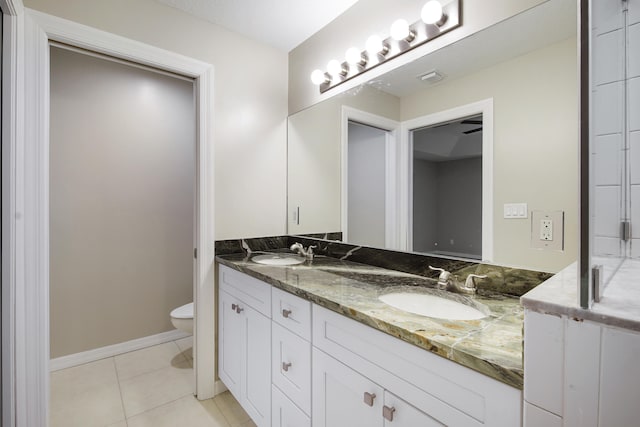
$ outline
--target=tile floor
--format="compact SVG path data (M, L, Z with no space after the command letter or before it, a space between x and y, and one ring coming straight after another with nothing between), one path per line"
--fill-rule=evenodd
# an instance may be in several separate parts
M51 373L50 427L57 427L221 427L250 427L255 425L228 391L206 401L199 401L193 396L192 337L159 345Z

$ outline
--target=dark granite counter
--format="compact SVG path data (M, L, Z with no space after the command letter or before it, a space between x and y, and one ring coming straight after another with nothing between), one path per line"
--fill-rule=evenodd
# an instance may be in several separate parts
M251 261L251 257L260 254L255 252L248 256L243 253L219 255L216 259L219 263L244 273L398 338L486 375L511 386L522 389L523 383L522 341L523 313L518 297L483 289L482 282L478 281L479 293L475 297L446 293L454 298L470 298L466 302L490 311L490 316L478 320L456 321L427 317L396 309L382 302L377 298L382 294L397 290L412 292L421 292L428 287L430 293L445 292L434 289L436 283L434 279L418 275L321 255L303 264L292 266L276 266L262 265Z

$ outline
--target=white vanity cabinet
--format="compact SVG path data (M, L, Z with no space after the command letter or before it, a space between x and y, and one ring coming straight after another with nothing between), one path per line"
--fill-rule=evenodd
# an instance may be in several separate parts
M269 427L271 423L271 286L256 279L220 265L219 282L219 349L218 354L220 378L256 424L260 427Z
M522 421L522 392L512 387L344 316L324 308L224 266L220 266L219 291L219 376L258 426L291 427L383 427L478 426L507 427L521 426Z
M328 427L356 425L387 426L407 425L433 426L437 425L511 427L522 425L522 392L498 381L319 306L313 305L313 427ZM356 419L366 419L368 423L350 424L354 413ZM371 407L367 406L371 399L364 393L375 394Z

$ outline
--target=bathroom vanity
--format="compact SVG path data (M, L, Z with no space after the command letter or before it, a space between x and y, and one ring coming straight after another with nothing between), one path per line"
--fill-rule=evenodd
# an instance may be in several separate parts
M218 371L221 379L258 426L320 426L324 427L397 425L514 426L522 424L522 330L523 312L517 297L481 291L477 296L463 297L482 310L485 317L474 320L439 319L410 313L382 302L380 297L393 291L413 292L417 295L433 293L436 282L431 278L324 256L292 266L258 264L245 254L218 255L219 269L219 318Z

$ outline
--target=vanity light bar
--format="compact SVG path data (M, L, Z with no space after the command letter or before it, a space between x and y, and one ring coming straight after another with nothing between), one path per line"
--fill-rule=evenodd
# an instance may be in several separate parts
M350 47L346 53L346 61L341 62L335 59L329 62L326 72L318 69L312 72L311 79L314 84L319 86L320 94L357 76L460 26L461 22L461 0L428 0L421 10L421 19L410 26L406 20L398 19L391 25L390 36L384 39L374 33L366 42L366 49L360 52L357 47Z

